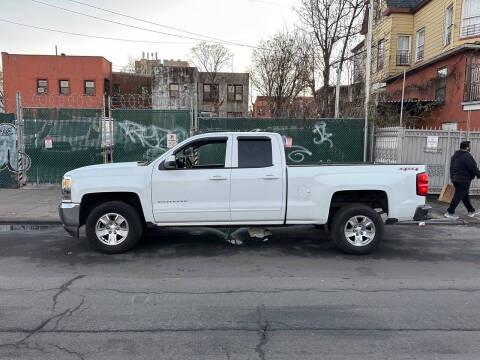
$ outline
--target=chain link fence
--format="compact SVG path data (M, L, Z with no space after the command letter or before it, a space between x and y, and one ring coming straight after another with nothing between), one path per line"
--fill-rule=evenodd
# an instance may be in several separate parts
M305 164L362 162L364 145L364 119L345 119L243 118L200 118L194 122L191 110L161 110L151 109L141 96L129 97L129 102L106 98L69 95L61 100L60 107L54 107L55 101L46 96L28 95L20 99L19 107L21 118L16 120L15 114L0 114L0 177L0 187L15 187L28 183L59 183L66 172L79 167L110 162L147 161L155 159L173 146L189 137L193 132L200 133L226 131L264 131L280 133L284 139L287 162L291 164Z
M24 118L24 133L23 137L25 152L31 159L31 165L27 173L28 181L35 183L59 183L66 172L79 167L102 163L102 109L47 109L25 108L23 112Z
M364 150L364 119L310 119L246 118L198 118L198 129L199 133L230 131L242 131L255 132L262 131L279 133L284 139L287 164L312 164L336 162L343 163L362 162Z
M156 158L168 150L169 146L167 139L168 134L173 135L176 142L180 142L190 136L191 122L190 110L166 110L118 109L111 112L114 120L114 149L113 158L115 162L138 161L149 161Z

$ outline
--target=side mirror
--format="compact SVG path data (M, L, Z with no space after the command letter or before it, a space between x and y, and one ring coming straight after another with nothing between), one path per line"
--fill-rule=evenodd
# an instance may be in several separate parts
M174 155L169 155L164 162L164 168L168 170L172 169L176 169L176 160Z

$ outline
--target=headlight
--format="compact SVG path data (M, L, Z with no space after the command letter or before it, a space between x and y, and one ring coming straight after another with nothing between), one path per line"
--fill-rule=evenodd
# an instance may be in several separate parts
M67 176L64 176L62 182L62 192L63 200L71 200L71 177Z

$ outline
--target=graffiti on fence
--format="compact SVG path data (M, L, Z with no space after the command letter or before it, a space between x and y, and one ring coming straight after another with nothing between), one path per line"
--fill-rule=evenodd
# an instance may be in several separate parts
M178 139L185 139L188 135L188 131L181 127L176 127L173 129L162 128L155 125L144 125L128 120L118 121L117 123L127 141L133 144L138 144L142 147L147 148L147 152L143 154L144 158L149 160L164 153L164 152L168 150L167 141L167 134L175 134Z
M312 156L312 152L310 151L306 148L302 146L296 145L294 145L289 148L288 159L293 162L298 163L302 163L305 159L305 155Z
M329 143L331 149L334 146L332 140L330 140L333 134L331 133L327 133L326 130L326 125L325 121L320 121L315 124L313 132L314 134L318 134L321 138L319 139L315 137L313 140L314 144L320 145L326 142Z
M31 165L31 160L29 156L23 152L17 150L17 137L15 125L7 123L0 123L0 171L6 169L13 173L17 173L28 170Z

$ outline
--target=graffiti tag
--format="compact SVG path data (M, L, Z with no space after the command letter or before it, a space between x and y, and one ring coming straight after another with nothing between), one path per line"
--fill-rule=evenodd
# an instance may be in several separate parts
M315 127L313 131L314 134L318 134L320 137L319 139L315 137L313 140L314 144L320 145L326 142L329 143L331 149L334 146L332 140L330 140L333 134L331 133L327 133L326 130L326 124L324 121L320 121L315 124Z

